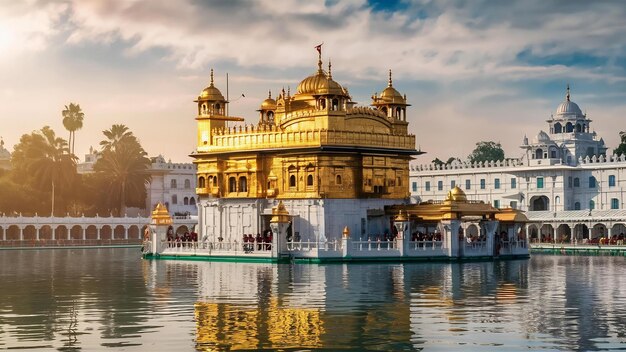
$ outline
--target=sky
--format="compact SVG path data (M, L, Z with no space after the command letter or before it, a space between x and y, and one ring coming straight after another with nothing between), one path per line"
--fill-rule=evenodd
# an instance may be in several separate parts
M151 156L161 154L175 162L190 162L188 155L196 148L195 99L208 84L210 68L215 69L215 84L226 95L226 72L229 76L230 114L246 118L246 124L258 121L257 109L269 90L277 94L283 86L294 91L300 81L317 70L317 53L313 47L323 42L323 61L333 60L333 78L347 88L358 105L370 105L370 96L386 87L388 69L393 70L394 87L407 96L409 128L424 154L416 162L429 163L433 158L468 157L478 141L500 141L508 158L522 156L521 143L525 134L531 139L541 130L549 129L546 121L564 99L566 85L570 83L571 97L593 121L590 127L603 137L610 150L619 144L618 132L626 129L626 3L621 0L528 0L515 2L495 0L408 0L404 1L230 0L78 0L74 1L0 0L0 132L10 152L21 136L48 125L64 138L69 136L62 124L61 110L71 102L79 103L85 114L84 127L76 133L76 154L81 156L103 139L102 131L119 122L128 126Z

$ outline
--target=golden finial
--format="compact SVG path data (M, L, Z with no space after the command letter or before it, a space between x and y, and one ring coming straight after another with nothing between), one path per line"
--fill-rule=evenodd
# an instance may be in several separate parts
M271 90L268 90L268 99L271 99Z
M392 71L393 70L389 69L389 75L388 86L391 87L392 87Z
M318 52L318 73L320 73L321 74L323 72L322 67L322 61L321 57L322 53L322 47L323 43L319 44L320 45L315 46L315 48Z
M566 95L566 100L569 101L570 101L570 90L569 83L567 84Z
M214 85L214 73L212 68L211 67L210 74L210 86L213 87Z
M332 79L331 66L332 68L331 60L329 57L328 70L328 78L331 79Z

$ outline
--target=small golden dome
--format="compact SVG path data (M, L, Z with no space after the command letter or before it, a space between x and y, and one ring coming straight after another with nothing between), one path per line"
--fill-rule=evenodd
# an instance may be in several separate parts
M406 100L404 96L398 91L393 87L392 78L392 72L393 71L389 70L389 76L388 85L381 93L378 98L379 99L386 103L406 104Z
M276 101L271 97L271 90L268 95L268 98L263 101L261 105L261 109L264 110L272 110L276 109L277 105Z
M449 191L447 196L446 201L464 202L468 201L465 193L462 189L457 186L456 186L451 190Z
M204 89L203 89L198 98L199 99L211 101L225 101L225 99L220 90L214 86L213 68L212 70L211 68L210 81L210 85Z

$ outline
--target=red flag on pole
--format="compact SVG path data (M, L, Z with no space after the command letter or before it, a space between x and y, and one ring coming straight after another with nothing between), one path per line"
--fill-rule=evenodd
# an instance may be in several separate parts
M320 45L315 46L315 48L321 56L321 51L323 43L322 44L318 44Z

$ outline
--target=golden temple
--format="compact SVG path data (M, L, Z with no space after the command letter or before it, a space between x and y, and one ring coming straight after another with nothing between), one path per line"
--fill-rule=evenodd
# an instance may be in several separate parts
M394 88L390 70L388 85L379 95L373 95L370 107L357 107L347 89L333 79L329 62L327 71L323 70L320 52L317 71L300 82L294 95L283 90L275 100L270 96L260 104L258 123L233 126L228 122L245 122L241 117L226 116L228 102L214 83L212 70L210 83L195 100L198 106L198 149L192 156L198 166L197 194L222 198L276 198L280 199L311 198L378 198L401 199L408 197L408 166L412 155L422 154L415 149L415 136L407 132L406 98Z

